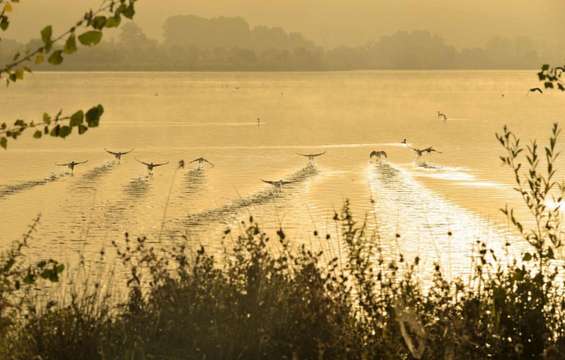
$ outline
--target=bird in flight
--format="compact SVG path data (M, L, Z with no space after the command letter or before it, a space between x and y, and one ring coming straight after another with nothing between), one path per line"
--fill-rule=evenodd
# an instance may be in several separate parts
M407 145L407 140L405 137L401 142L401 144L406 145Z
M119 161L121 160L122 156L123 156L132 152L135 149L132 149L126 152L116 152L105 149L106 152L112 155Z
M326 154L325 150L324 152L320 153L310 154L305 154L297 153L297 155L302 156L307 158L311 161L312 161L316 158L322 156Z
M56 165L59 166L63 166L68 167L71 171L72 174L74 174L74 168L78 165L83 164L88 162L88 160L80 162L78 162L72 161L68 163L60 164L57 163Z
M530 90L528 91L532 93L537 92L541 94L543 93L543 90L541 88L537 87L535 88L528 89Z
M151 162L149 163L141 161L137 159L136 159L138 162L146 166L150 174L151 172L152 174L153 169L157 167L166 165L170 162L160 163L155 163Z
M215 165L206 159L202 157L200 157L198 158L193 160L189 163L198 163L199 168L201 168L204 164L208 164L212 167L215 167Z
M449 120L448 119L448 118L446 114L439 111L437 111L437 115L438 119L445 121Z
M370 159L375 158L379 160L382 158L387 158L387 153L384 151L379 151L373 150L370 154Z
M282 180L274 181L264 180L262 179L263 182L274 186L277 189L283 189L281 188L285 185L291 184L297 182L295 181L288 181Z
M409 148L416 152L418 157L420 157L426 153L430 153L435 152L441 153L441 152L433 148L433 146L429 146L429 147L421 149L413 148Z

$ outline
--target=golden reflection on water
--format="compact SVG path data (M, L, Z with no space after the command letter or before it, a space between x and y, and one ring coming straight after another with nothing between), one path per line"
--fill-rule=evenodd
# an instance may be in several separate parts
M499 252L508 240L517 254L524 245L510 233L504 219L497 210L507 202L517 207L518 199L512 190L510 174L498 164L499 149L493 134L505 123L526 137L546 138L550 123L560 119L565 101L558 96L529 97L530 72L449 72L247 73L40 73L15 88L0 90L4 118L32 117L55 106L71 109L103 103L107 110L100 128L66 140L50 139L38 142L25 137L0 154L0 175L1 247L20 236L37 213L42 212L42 221L28 252L36 257L75 258L79 253L91 260L127 231L133 236L147 235L150 241L166 246L183 241L221 251L221 238L226 226L238 231L240 222L251 215L271 233L282 226L295 243L304 243L337 254L341 246L332 217L348 198L359 221L367 215L371 230L378 230L382 249L392 260L400 251L410 258L421 256L425 268L438 260L453 274L468 272L473 244L480 239ZM434 146L442 152L425 158L426 167L407 146L399 142L405 138L412 147ZM212 161L216 167L176 169L177 160L189 161L202 156ZM73 177L54 163L89 160L87 164L76 168ZM135 158L150 161L171 161L151 174ZM389 159L380 165L368 162L370 151L385 150ZM137 149L117 163L104 149ZM295 153L328 152L311 163ZM278 190L260 179L294 181ZM436 119L438 109L450 114L447 123ZM320 241L328 233L332 241Z

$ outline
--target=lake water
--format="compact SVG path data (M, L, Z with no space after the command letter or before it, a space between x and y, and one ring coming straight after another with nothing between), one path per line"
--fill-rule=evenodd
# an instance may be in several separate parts
M181 241L221 251L223 230L230 226L237 233L238 223L252 214L269 232L283 226L293 242L321 248L336 256L341 250L332 216L348 198L360 222L366 216L372 230L378 227L382 249L392 259L399 251L410 257L419 255L427 266L437 260L455 274L467 272L474 242L481 239L497 250L508 240L517 254L525 245L513 236L498 209L508 203L517 205L509 171L497 160L502 151L493 134L506 124L525 138L547 139L552 122L561 121L565 98L561 94L529 95L527 89L537 84L534 71L387 72L283 73L36 73L26 81L0 90L0 107L3 120L38 118L43 111L55 113L61 108L70 111L102 103L106 109L100 128L64 140L50 138L36 141L28 134L0 153L0 246L5 249L13 239L18 239L39 212L43 216L28 250L32 256L51 257L66 261L81 253L89 260L125 233L144 236L163 245ZM417 167L414 152L399 142L405 137L413 147L433 146L442 152L425 158L430 168ZM188 162L202 155L216 166L198 169L195 164L176 170L180 158ZM74 176L65 175L67 170L54 164L73 160L89 162L76 168ZM386 150L389 159L381 164L368 161L371 150ZM117 163L103 150L136 150ZM156 169L151 177L140 161L171 162ZM278 191L261 180L294 180ZM325 153L311 164L297 153ZM439 121L435 114L438 110L448 114L448 122Z

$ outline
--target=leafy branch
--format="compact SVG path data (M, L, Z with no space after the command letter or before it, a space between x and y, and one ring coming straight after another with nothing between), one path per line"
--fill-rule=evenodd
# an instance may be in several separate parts
M135 13L135 2L138 0L104 0L98 10L90 10L84 13L81 19L66 31L58 35L53 35L53 29L51 25L45 27L40 31L42 45L34 49L28 49L23 55L19 52L14 55L12 61L0 68L0 78L6 76L7 84L23 79L25 73L32 70L28 67L22 65L33 61L37 65L43 64L46 58L49 64L54 65L60 65L64 60L64 56L73 54L78 50L77 43L77 39L83 45L87 47L97 45L102 39L104 28L113 28L118 27L121 23L122 16L132 20ZM67 39L62 47L56 47L63 39ZM77 36L77 31L84 29L81 34Z
M0 12L0 30L5 31L7 30L10 24L9 18L7 14L13 11L12 3L19 3L19 0L0 0L0 6L2 6Z
M514 210L506 206L502 211L513 225L535 250L534 254L527 253L523 255L525 261L534 260L540 262L540 269L550 260L555 259L554 250L563 246L561 226L561 208L565 191L565 184L557 181L555 165L559 156L556 146L561 130L557 123L553 125L549 143L543 147L542 155L539 146L535 140L525 147L520 144L520 139L505 125L501 134L495 134L498 140L507 153L500 157L503 164L511 168L514 174L516 187L514 188L521 196L536 225L527 231L515 214ZM522 169L524 154L528 169Z
M63 116L61 109L54 117L44 112L42 120L37 122L33 121L29 122L21 119L16 120L10 127L5 123L0 124L0 147L7 149L8 139L16 140L22 133L28 129L36 129L33 136L36 139L40 139L45 135L49 135L55 137L65 138L72 133L73 128L76 128L79 135L83 134L90 128L98 127L100 119L104 112L103 105L98 105L85 112L82 110L77 111L69 116Z
M5 77L7 85L24 79L25 74L33 72L28 65L32 62L38 66L46 61L52 65L61 65L67 55L71 55L78 51L78 44L89 47L99 44L102 39L104 28L116 28L121 24L122 18L132 19L135 14L135 4L138 0L103 0L99 8L85 12L81 19L64 32L58 35L53 35L53 29L51 25L45 27L40 31L42 45L34 49L27 49L23 55L19 52L14 55L11 62L0 67L0 79ZM71 134L74 127L78 128L78 134L82 135L90 128L97 127L104 110L103 105L97 105L86 111L79 110L68 116L62 116L62 111L53 116L44 113L42 121L36 122L19 119L10 124L4 122L0 124L0 147L7 149L9 139L15 140L26 130L32 128L38 128L34 133L34 138L38 139L48 134L55 137L65 138ZM8 15L12 10L12 3L16 3L20 0L0 0L0 31L6 31L9 27L10 23Z
M544 89L558 89L561 91L565 91L565 83L563 83L562 78L563 73L565 73L565 66L559 66L553 67L548 64L543 64L540 70L537 74L540 82L543 82ZM535 90L541 93L544 91L540 88L530 89Z

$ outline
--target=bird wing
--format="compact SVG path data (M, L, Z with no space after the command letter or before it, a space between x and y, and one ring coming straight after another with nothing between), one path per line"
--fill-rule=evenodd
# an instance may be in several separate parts
M321 153L311 154L306 154L298 153L296 154L302 156L307 157L318 157L323 155L326 154L326 151L325 151Z
M124 155L128 154L134 151L136 149L132 149L126 152L123 152L120 154Z
M279 182L283 185L292 184L292 183L296 183L298 181L286 181L282 180Z
M191 161L189 162L192 163L198 162L202 160L202 158L197 158L199 159L195 159Z
M104 149L106 152L110 154L115 156L119 154L117 152L109 151L111 150Z
M206 159L203 159L203 161L204 161L213 167L215 167L215 165Z
M168 162L164 162L166 163L159 163L152 165L156 167L166 165L170 163Z
M276 185L276 182L274 181L270 181L261 179L263 182L271 185Z
M71 163L66 163L62 164L56 163L57 166L67 166Z
M532 92L536 92L543 93L542 89L540 88L532 88L528 91Z
M136 158L136 162L137 161L142 164L148 166L152 165L151 164L141 161L140 160Z
M89 161L87 160L85 161L84 161L76 163L76 165L83 164L87 163Z

